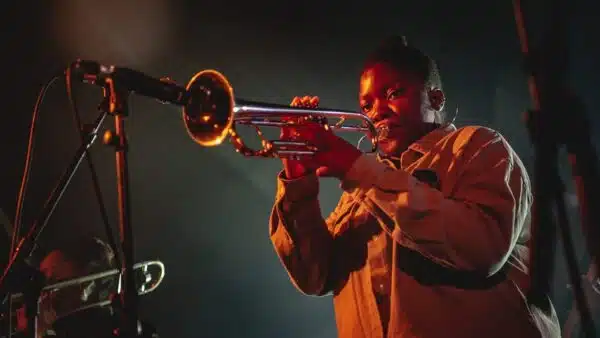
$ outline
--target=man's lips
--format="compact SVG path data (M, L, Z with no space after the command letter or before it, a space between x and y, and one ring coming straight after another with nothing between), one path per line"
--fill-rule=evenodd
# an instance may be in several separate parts
M378 129L382 128L381 129L385 128L390 129L397 128L402 126L402 124L397 122L393 122L388 120L383 120L376 123L375 126Z
M402 125L397 123L392 123L388 121L381 121L375 124L375 126L378 132L378 136L381 138L384 138L388 136L391 130L402 128Z

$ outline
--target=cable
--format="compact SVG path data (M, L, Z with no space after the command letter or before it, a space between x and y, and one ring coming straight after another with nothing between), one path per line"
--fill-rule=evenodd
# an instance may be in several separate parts
M40 107L44 99L46 93L51 86L61 75L54 75L42 88L39 93L33 110L31 121L27 148L26 152L24 169L19 192L17 197L17 201L13 225L13 230L11 244L11 248L9 254L9 260L12 256L19 239L21 224L22 226L22 216L23 206L31 169L31 162L33 157L34 149L35 132L36 130Z
M28 144L26 149L25 162L21 183L17 198L9 256L10 261L18 244L22 225L24 203L31 171L31 165L33 158L35 147L35 138L40 108L45 96L51 85L65 73L66 87L68 97L72 107L73 116L82 144L84 141L84 132L79 112L74 95L72 93L72 86L70 68L67 69L66 73L62 71L58 74L53 76L41 89L36 100L33 111L29 131ZM92 177L93 184L107 236L108 245L112 247L116 257L117 266L120 270L121 264L116 247L114 236L111 229L103 198L101 192L97 174L89 150L85 148L85 153ZM8 329L7 338L12 337L12 322L10 319L12 312L12 295L8 294L8 310L9 318L7 327Z
M39 115L40 107L50 86L62 75L61 71L61 75L57 74L52 77L48 82L44 84L39 93L32 113L28 142L25 159L25 163L20 188L18 193L13 225L13 231L11 241L11 247L9 253L9 262L14 252L16 246L19 241L20 231L22 223L22 212L31 170L31 163L34 152L35 133ZM8 294L8 330L7 337L10 338L12 335L12 322L11 318L12 314L12 295Z

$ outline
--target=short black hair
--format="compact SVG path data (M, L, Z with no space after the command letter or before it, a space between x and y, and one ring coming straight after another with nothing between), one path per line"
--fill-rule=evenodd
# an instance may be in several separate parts
M405 36L397 35L392 35L383 40L367 57L363 66L363 71L378 63L385 63L401 71L411 73L423 79L424 85L437 88L442 89L442 84L438 66L435 60L421 50L408 44Z

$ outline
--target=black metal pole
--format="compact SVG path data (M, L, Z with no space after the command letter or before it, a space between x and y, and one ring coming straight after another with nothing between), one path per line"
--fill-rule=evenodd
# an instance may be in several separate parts
M134 264L132 222L131 224L128 154L128 145L125 127L125 121L128 116L128 98L131 93L127 90L121 90L109 77L104 88L104 109L110 114L114 116L115 126L114 132L108 130L104 138L105 143L111 145L115 148L116 162L116 170L118 201L119 229L121 244L121 249L123 254L122 275L123 281L121 293L121 319L118 333L119 337L134 337L138 335L138 316L137 312L138 302L138 295L136 290L133 266Z
M45 204L40 215L19 243L16 248L0 279L0 286L3 295L7 293L20 292L21 290L14 289L21 286L21 275L12 273L18 270L18 265L22 264L31 254L35 249L37 240L40 235L48 223L50 218L74 175L78 169L87 151L93 144L97 137L97 133L106 116L106 112L102 112L95 121L92 128L85 138L85 142L81 144L50 195Z
M39 216L18 244L0 278L0 298L9 297L9 303L12 294L22 292L28 300L26 305L29 334L34 335L37 328L37 301L43 285L43 277L40 271L31 265L28 260L34 251L39 237L47 225L52 215L88 150L93 144L97 138L97 134L107 114L103 111L93 123L87 134L83 137L83 141L79 147L48 198Z

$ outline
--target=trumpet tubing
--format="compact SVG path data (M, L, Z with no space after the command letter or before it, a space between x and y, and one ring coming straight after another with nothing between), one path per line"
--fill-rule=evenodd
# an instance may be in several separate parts
M319 149L314 146L303 141L277 140L265 140L259 127L283 127L290 126L300 118L319 122L326 128L336 132L359 132L369 139L372 145L371 151L377 151L377 131L371 120L362 113L342 110L301 108L275 104L256 102L235 98L233 89L226 77L216 70L203 70L194 75L186 87L189 99L183 110L183 119L187 133L193 140L202 146L209 147L220 145L225 139L230 138L235 150L245 156L264 157L293 157L314 155ZM236 130L236 125L250 125L256 127L258 134L262 139L262 149L253 149L247 146ZM359 126L343 125L348 121L360 122ZM331 120L338 120L336 124L331 124Z

